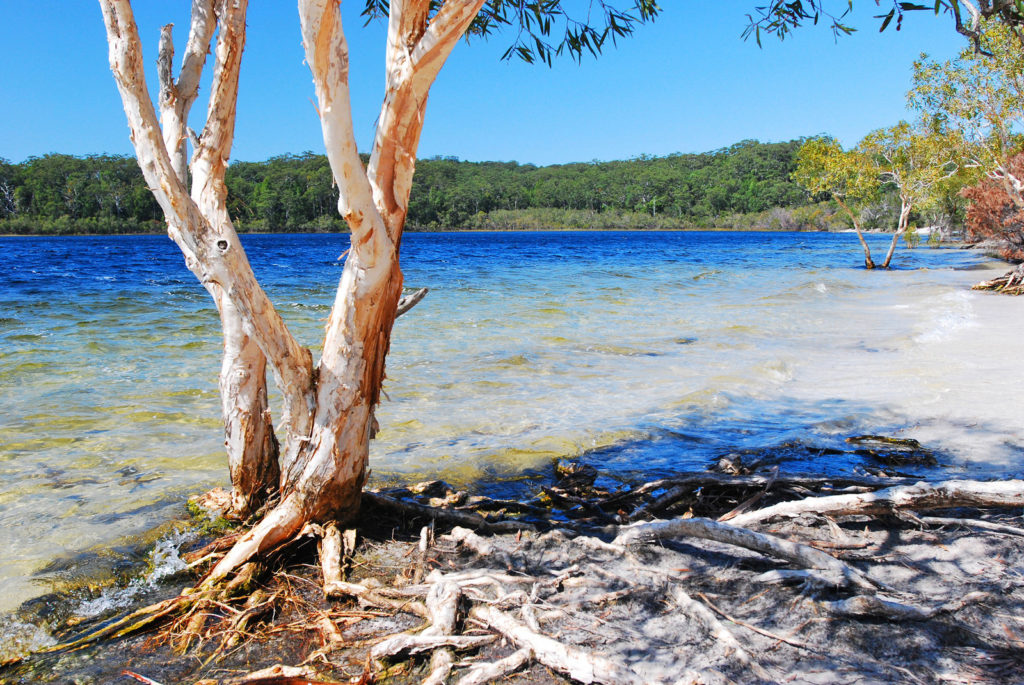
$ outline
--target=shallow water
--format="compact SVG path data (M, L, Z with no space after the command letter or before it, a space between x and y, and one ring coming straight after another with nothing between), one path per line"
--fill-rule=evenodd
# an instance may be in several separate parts
M1024 336L1024 300L969 291L969 285L1006 269L971 251L902 248L891 272L865 272L854 236L814 234L600 232L411 234L404 239L403 264L408 288L431 287L430 296L396 325L371 467L377 482L438 477L483 491L524 495L558 458L577 458L597 465L610 480L647 479L685 469L702 469L722 455L737 452L796 471L852 471L864 467L843 440L853 434L882 433L916 438L939 454L942 472L980 476L1019 474L1024 454L1024 406L1019 394L1019 345ZM82 581L78 554L127 544L180 512L186 495L226 482L216 393L219 347L216 312L171 242L163 237L87 237L79 238L0 238L5 267L0 277L0 559L0 612L59 583ZM255 271L299 339L316 346L332 299L348 238L336 235L243 237ZM883 250L889 237L872 236L873 248Z

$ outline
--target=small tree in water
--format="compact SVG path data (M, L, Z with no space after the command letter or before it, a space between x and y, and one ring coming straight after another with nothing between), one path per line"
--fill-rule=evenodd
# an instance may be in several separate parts
M367 471L368 445L376 430L374 411L380 396L390 338L402 291L399 250L429 89L455 45L464 34L486 35L509 23L519 30L506 55L550 63L557 54L599 53L603 46L657 16L657 5L651 0L603 1L580 22L559 1L459 0L366 0L365 16L387 16L386 88L368 167L359 157L353 128L348 85L348 52L338 0L299 0L299 18L307 62L312 72L326 151L340 194L338 209L351 230L351 244L327 328L320 363L291 334L253 274L227 211L224 178L233 137L239 68L244 44L247 0L193 0L191 25L181 70L175 79L170 26L161 34L159 116L147 90L140 41L129 0L100 0L108 39L110 64L123 102L139 164L164 214L170 236L183 251L187 265L216 301L225 337L220 387L232 486L232 507L238 515L267 511L212 570L206 585L218 583L255 556L291 541L306 524L348 520L357 512ZM205 128L192 141L195 150L189 164L186 123L215 31L214 70ZM280 444L267 407L266 371L268 364L283 397Z
M850 207L869 200L878 194L879 185L877 173L872 166L870 159L861 150L844 151L840 143L833 138L821 137L807 140L797 153L797 168L792 177L813 196L828 194L849 217L864 251L866 269L875 268L868 245L862 234L859 212Z
M871 162L882 183L891 184L896 190L900 199L900 213L891 243L881 268L889 268L899 237L905 235L908 229L911 211L925 209L936 202L939 196L937 190L940 184L952 178L960 168L955 160L955 150L959 148L958 136L954 133L917 126L902 121L895 126L870 133L858 146Z

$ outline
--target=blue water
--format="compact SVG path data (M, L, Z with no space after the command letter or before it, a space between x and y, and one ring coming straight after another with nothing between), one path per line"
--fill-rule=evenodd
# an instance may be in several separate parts
M865 432L917 437L940 456L942 473L981 475L1019 473L1024 447L1018 364L1024 300L969 291L969 285L1006 269L972 250L900 248L891 272L866 272L855 236L843 234L680 232L406 234L401 251L407 288L430 287L429 297L397 322L371 466L375 483L439 477L484 492L529 496L550 474L557 459L578 459L596 465L611 486L706 467L729 453L792 471L850 472L876 467L853 453L844 438ZM219 329L213 305L167 237L0 238L0 402L0 583L6 588L0 611L46 589L52 575L42 571L55 559L132 539L179 512L185 496L226 482L217 394ZM317 352L348 241L344 235L250 235L242 238L255 272L297 337ZM884 253L889 236L868 236L874 251Z

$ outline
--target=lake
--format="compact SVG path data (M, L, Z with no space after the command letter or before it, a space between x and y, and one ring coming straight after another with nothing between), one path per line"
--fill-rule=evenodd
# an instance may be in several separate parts
M858 472L870 466L844 440L864 432L916 438L938 455L941 467L915 470L915 475L1020 476L1024 462L1024 401L1020 393L1024 300L970 291L969 285L1007 270L973 250L899 248L893 271L866 272L857 238L848 234L687 232L410 233L403 239L403 265L407 288L430 287L428 298L396 323L377 440L372 445L371 478L376 484L441 477L461 487L504 496L529 497L550 477L557 459L577 459L597 466L605 483L616 487L686 470L703 470L723 455L735 453L791 471ZM3 410L0 437L0 613L62 584L90 581L97 556L117 570L120 555L160 524L181 516L186 496L227 482L217 395L219 326L212 303L166 236L0 238L0 389ZM340 272L347 235L252 235L242 237L254 269L297 337L317 349ZM868 236L874 250L884 253L889 236Z

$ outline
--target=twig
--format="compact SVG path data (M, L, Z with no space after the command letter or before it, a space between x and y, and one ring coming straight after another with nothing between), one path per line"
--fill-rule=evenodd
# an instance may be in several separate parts
M727 620L731 622L768 638L782 642L798 648L806 650L815 653L821 653L821 650L816 649L805 643L782 636L760 628L744 621L735 618L727 614L714 604L707 596L702 593L697 593L697 596L701 598L712 610Z

